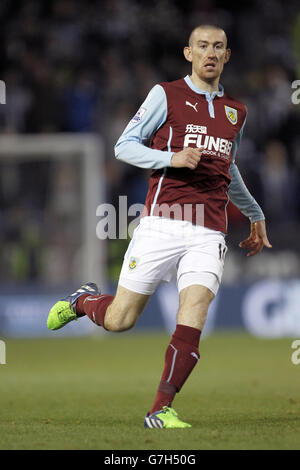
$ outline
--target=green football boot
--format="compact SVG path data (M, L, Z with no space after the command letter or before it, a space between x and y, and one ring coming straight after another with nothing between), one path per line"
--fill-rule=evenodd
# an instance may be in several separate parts
M158 429L167 428L167 429L174 428L190 428L191 425L180 420L176 412L172 407L164 406L162 410L157 411L151 414L147 413L144 420L144 428L160 428Z
M79 297L84 294L95 295L99 295L100 293L96 284L92 283L87 283L82 286L76 291L72 294L54 304L49 313L47 321L47 327L51 330L56 330L61 328L73 320L79 321L76 312L76 303Z

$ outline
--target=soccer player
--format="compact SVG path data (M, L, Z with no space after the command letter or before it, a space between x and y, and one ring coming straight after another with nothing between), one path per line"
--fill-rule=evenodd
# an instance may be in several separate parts
M199 359L199 341L210 303L217 293L220 285L226 251L227 216L226 210L229 199L250 221L250 236L238 245L246 249L249 257L257 254L265 247L272 248L267 236L264 215L260 207L247 189L239 172L235 159L245 125L247 112L244 104L227 95L219 82L224 65L229 61L231 52L227 45L227 38L223 29L214 25L199 25L190 34L188 46L184 47L184 57L192 66L192 74L172 82L155 85L138 111L129 123L115 146L115 154L117 159L142 168L152 169L144 211L125 255L118 286L115 296L101 294L94 283L85 284L73 294L56 303L50 311L47 324L53 330L63 327L70 321L86 315L95 323L109 331L124 331L133 327L151 295L161 281L170 281L175 273L179 295L179 309L177 315L177 325L165 353L164 366L154 401L144 419L144 427L149 428L185 428L191 426L180 419L172 406L175 395L180 391Z

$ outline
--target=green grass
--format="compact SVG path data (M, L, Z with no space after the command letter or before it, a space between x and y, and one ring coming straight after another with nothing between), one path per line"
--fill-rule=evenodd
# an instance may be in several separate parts
M300 421L300 366L293 365L291 359L291 339L269 340L260 340L244 334L215 334L201 341L200 350L201 358L188 381L173 403L181 418L192 424L192 429L174 430L144 430L143 425L144 415L151 406L162 369L165 350L169 340L167 335L125 333L121 334L106 334L99 338L6 340L7 364L0 367L0 449L143 449L147 450L172 449L300 449L299 429Z

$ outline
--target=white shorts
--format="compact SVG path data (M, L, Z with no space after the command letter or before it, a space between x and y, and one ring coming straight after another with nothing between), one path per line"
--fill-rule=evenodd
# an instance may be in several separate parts
M150 295L155 291L160 282L169 282L176 278L179 292L190 285L199 284L208 288L216 295L220 285L224 266L224 261L227 250L224 234L201 226L192 225L191 222L151 216L141 218L140 224L135 230L131 241L125 254L119 281L119 285L138 293Z

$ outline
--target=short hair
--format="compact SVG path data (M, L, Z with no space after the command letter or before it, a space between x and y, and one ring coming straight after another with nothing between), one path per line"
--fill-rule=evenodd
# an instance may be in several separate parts
M202 29L214 29L223 31L225 35L226 39L226 47L227 45L227 37L226 33L223 28L216 24L200 24L193 29L189 36L189 38L188 43L190 47L192 44L194 34L197 30Z

